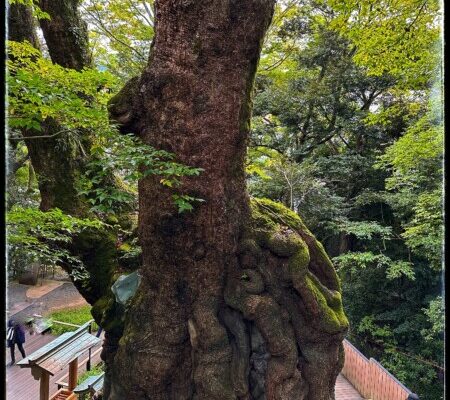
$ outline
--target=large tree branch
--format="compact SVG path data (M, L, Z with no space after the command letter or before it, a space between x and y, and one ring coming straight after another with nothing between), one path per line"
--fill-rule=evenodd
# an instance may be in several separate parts
M52 61L64 67L79 70L91 65L91 55L89 49L89 42L87 25L82 19L79 13L78 8L79 0L40 0L39 5L42 10L50 15L51 20L41 19L40 23Z

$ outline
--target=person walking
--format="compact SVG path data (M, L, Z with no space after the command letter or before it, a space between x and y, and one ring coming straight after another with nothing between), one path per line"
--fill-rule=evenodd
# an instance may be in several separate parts
M15 322L15 321L11 319L8 321L7 340L7 344L10 349L11 357L11 362L9 365L11 366L15 364L15 346L16 344L23 358L26 357L23 345L25 342L25 332L23 328L20 324Z

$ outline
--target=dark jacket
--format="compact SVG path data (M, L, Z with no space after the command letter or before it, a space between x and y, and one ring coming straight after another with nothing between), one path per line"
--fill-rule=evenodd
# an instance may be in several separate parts
M16 343L21 344L25 343L25 332L22 326L21 325L10 320L9 322L8 320L8 328L14 327L14 332L12 340L8 340L8 347L12 346Z

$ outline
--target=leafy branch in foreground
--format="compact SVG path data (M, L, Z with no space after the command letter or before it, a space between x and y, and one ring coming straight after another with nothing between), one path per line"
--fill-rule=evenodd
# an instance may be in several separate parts
M46 265L69 264L73 269L73 276L75 280L86 278L84 269L81 260L71 254L68 248L71 243L74 236L87 229L97 229L107 226L99 220L77 218L64 214L60 209L54 209L44 212L37 209L15 205L11 209L7 214L7 218L8 246L10 251L10 255L13 259L20 257L25 258L30 262L39 262Z
M41 53L29 43L8 41L7 45L10 58L7 62L8 101L8 124L11 129L32 129L41 132L41 123L48 118L52 118L60 126L63 131L86 129L94 130L106 126L108 122L106 103L110 96L109 92L116 87L117 81L110 73L88 68L78 71L62 67L43 57Z
M85 175L79 178L79 194L85 196L91 205L91 212L112 213L134 208L137 193L136 184L138 180L151 175L159 176L161 185L171 188L180 187L182 176L198 176L202 169L187 166L175 161L175 155L166 151L154 149L133 135L121 135L115 127L111 125L108 117L107 104L119 81L109 73L87 68L80 71L64 68L43 57L40 52L28 43L19 43L10 41L8 44L11 57L8 61L8 83L9 87L8 122L13 133L20 131L21 135L11 139L21 139L24 132L30 134L29 140L33 139L38 140L45 139L45 135L40 135L42 121L51 118L62 128L58 133L74 140L81 152L88 154L87 169ZM197 201L186 194L178 194L179 198L174 199L180 212L192 209L187 205ZM87 134L89 141L82 140Z
M162 185L169 188L178 188L181 184L181 178L187 176L198 176L203 169L184 165L176 161L175 155L163 150L158 150L144 143L132 134L122 135L112 128L104 131L97 144L93 145L91 149L92 159L89 163L86 176L82 181L82 187L79 193L88 197L88 201L92 204L92 211L107 212L122 210L135 200L137 191L136 187L137 181L152 175L159 177ZM180 213L192 209L192 203L199 200L185 194L176 194L172 197ZM115 187L102 184L105 178L115 172L122 181L122 191Z

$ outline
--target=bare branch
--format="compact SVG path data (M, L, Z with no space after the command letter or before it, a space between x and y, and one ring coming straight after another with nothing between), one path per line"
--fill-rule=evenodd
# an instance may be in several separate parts
M144 61L146 60L146 57L140 52L133 47L123 41L113 34L103 23L100 15L97 8L94 5L94 9L97 15L95 15L90 11L86 9L85 10L97 23L99 28L101 28L110 38L114 40L133 51L134 52Z
M67 130L62 130L51 135L43 135L29 136L15 137L11 137L7 139L9 140L19 140L40 139L51 138L61 134L71 132L71 130L65 129Z

